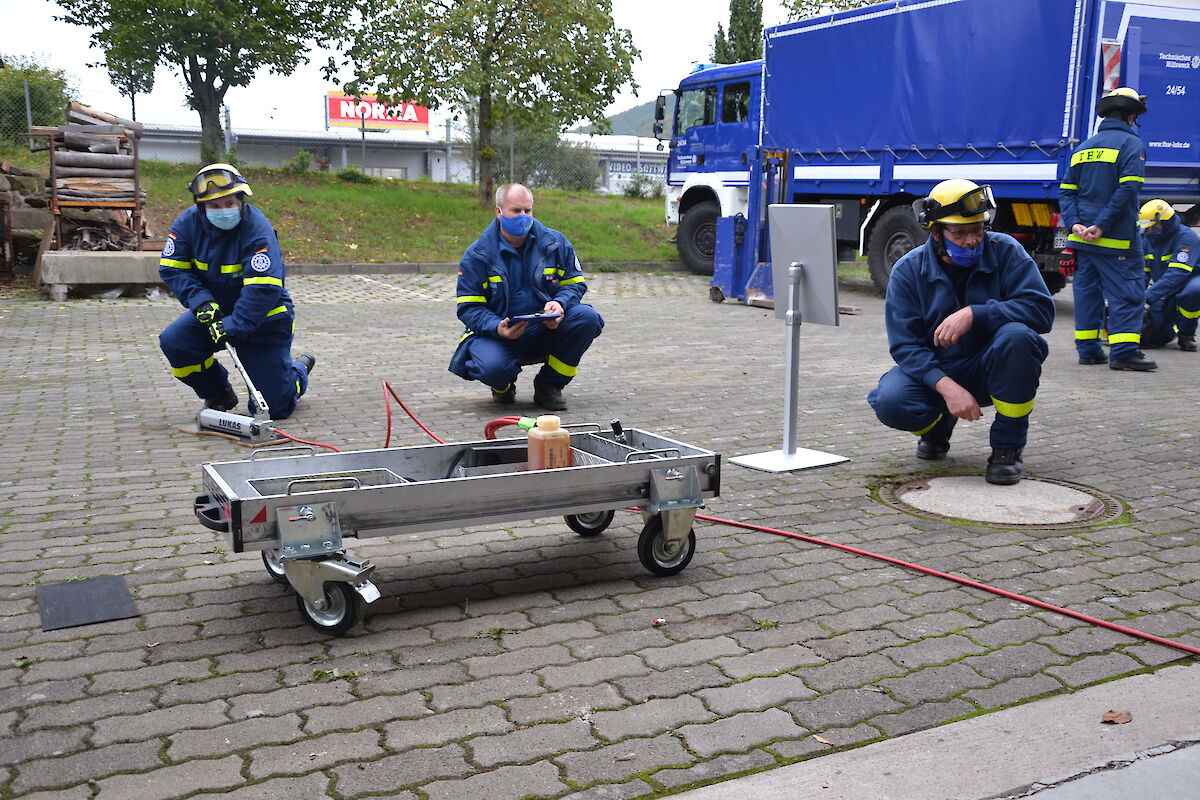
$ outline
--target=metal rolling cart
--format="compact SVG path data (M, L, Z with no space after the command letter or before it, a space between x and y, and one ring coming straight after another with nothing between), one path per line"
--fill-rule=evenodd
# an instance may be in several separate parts
M370 579L374 563L347 554L343 540L434 531L486 523L564 515L567 526L581 536L599 536L612 522L616 509L634 505L642 511L644 526L638 541L638 558L655 575L674 575L686 567L695 552L694 518L704 499L719 495L720 454L634 428L603 431L598 424L570 425L574 467L527 471L525 439L506 439L321 454L308 447L280 447L254 452L248 460L203 464L203 494L196 498L193 509L202 525L221 533L232 552L261 551L266 570L275 581L293 587L300 614L317 630L341 636L357 623L359 599L369 603L381 595Z

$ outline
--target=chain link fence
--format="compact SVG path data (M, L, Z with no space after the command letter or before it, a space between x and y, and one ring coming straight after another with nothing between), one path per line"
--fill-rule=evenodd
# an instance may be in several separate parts
M65 79L60 73L43 68L31 61L8 61L0 54L0 107L0 147L29 147L29 139L25 136L30 126L56 126L64 124L66 106L70 99Z

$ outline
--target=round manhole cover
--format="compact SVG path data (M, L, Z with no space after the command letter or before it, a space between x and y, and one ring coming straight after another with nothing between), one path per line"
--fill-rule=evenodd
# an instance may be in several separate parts
M1040 478L1024 478L1015 486L998 486L987 483L981 475L950 475L934 477L917 477L880 488L880 498L888 504L905 511L929 517L965 520L992 526L1054 528L1086 527L1116 519L1122 512L1121 502L1089 488Z

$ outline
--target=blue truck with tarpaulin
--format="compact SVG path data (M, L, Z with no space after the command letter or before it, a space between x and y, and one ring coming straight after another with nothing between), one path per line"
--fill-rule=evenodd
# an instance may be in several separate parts
M696 272L712 272L711 299L749 303L773 301L766 208L773 203L826 203L834 205L839 254L866 253L873 283L883 292L894 261L926 239L911 210L911 203L945 178L965 178L990 185L998 205L993 228L1013 235L1033 256L1052 292L1067 283L1057 266L1066 238L1057 209L1058 185L1073 150L1096 129L1095 101L1110 89L1126 85L1147 96L1148 109L1137 129L1148 150L1143 200L1158 196L1174 204L1188 224L1196 224L1200 198L1200 0L893 0L765 29L763 60L700 70L686 77L674 93L675 110L668 167L667 217L679 223L677 239L682 260ZM665 95L655 115L665 118Z

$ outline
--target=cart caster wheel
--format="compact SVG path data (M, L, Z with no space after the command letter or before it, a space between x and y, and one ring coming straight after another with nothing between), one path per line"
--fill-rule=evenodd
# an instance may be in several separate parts
M301 614L312 627L323 633L338 636L345 634L354 626L358 617L357 595L348 583L341 581L330 581L323 584L325 608L319 609L300 594L296 595L297 606Z
M594 512L570 515L566 515L564 519L569 527L579 535L585 537L592 537L600 534L610 525L616 515L614 510Z
M286 575L278 549L269 549L261 551L262 560L267 573L276 582L283 585L289 585L289 581Z
M656 516L647 523L640 536L638 543L638 555L643 566L652 573L661 576L669 576L677 574L686 567L694 555L696 544L695 531L689 531L686 543L676 546L673 551L669 549L669 543L665 535L661 518Z
M709 295L710 301L714 303L722 303L726 299L722 289L716 286L710 286Z

